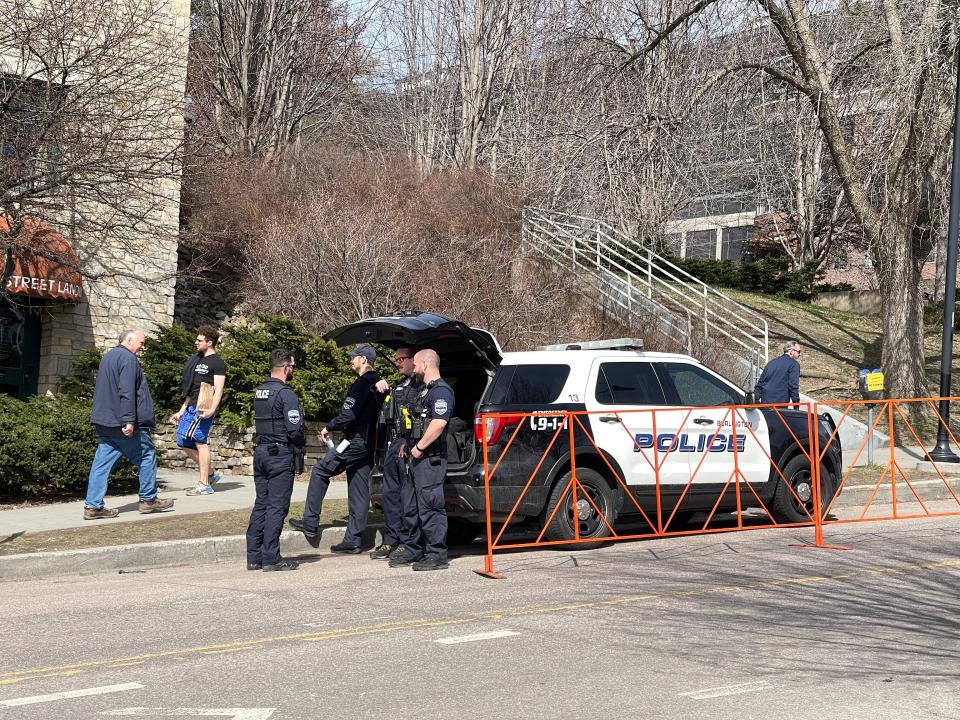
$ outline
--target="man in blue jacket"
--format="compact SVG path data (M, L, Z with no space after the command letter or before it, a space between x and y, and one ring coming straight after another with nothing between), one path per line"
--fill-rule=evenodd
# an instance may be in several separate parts
M122 455L139 468L139 513L151 513L172 509L174 500L157 498L157 468L156 453L151 434L156 425L153 403L148 383L138 359L145 345L145 335L141 329L127 329L120 335L119 345L105 353L100 363L96 378L91 421L98 433L99 441L88 479L88 486L84 509L84 519L88 520L117 517L119 510L104 508L104 501L110 472Z
M801 354L800 343L794 339L785 343L783 355L767 363L756 385L756 390L760 402L772 404L779 403L799 403L799 383L800 371L799 358Z

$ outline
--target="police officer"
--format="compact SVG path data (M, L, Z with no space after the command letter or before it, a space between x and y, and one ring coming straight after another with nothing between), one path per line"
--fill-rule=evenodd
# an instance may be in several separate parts
M404 520L410 531L401 548L390 556L389 567L412 565L414 570L421 571L446 569L448 565L446 541L447 521L443 486L447 467L446 444L446 428L454 408L454 394L452 389L440 376L438 355L434 350L427 349L417 352L414 358L414 374L425 384L417 395L413 406L414 430L406 445L400 452L409 459L412 481L403 485Z
M291 352L283 349L275 349L270 353L271 375L254 393L255 443L253 468L256 492L256 498L246 534L248 570L279 571L296 570L298 565L297 561L281 559L279 549L279 536L290 504L295 472L302 472L303 450L305 443L302 414L298 397L287 384L294 373L295 362Z
M384 413L389 441L383 464L382 498L384 521L381 544L370 553L370 559L387 559L401 547L411 543L405 530L401 494L402 485L407 473L407 458L400 456L401 448L406 448L413 429L412 409L423 383L414 375L413 350L408 347L401 347L396 350L395 362L400 373L405 377L391 388L386 380L381 380L375 387L380 393L389 392L384 405Z
M361 553L361 539L367 523L370 497L369 480L372 466L374 445L372 439L384 397L374 389L380 378L373 367L376 357L375 349L367 344L360 344L346 354L350 357L351 367L358 376L350 388L338 416L331 420L321 432L322 440L329 442L329 431L343 431L344 440L350 443L342 452L335 449L328 451L324 458L314 465L308 487L303 519L290 518L289 524L309 538L317 537L319 530L319 518L323 501L332 476L346 471L348 486L348 526L343 541L330 547L332 553Z

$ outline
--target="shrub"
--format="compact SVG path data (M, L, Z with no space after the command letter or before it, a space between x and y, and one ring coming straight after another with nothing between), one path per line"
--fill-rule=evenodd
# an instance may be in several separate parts
M255 327L224 327L225 338L218 350L227 367L227 381L218 413L219 421L229 429L242 430L253 424L252 397L254 389L261 384L269 373L269 351L282 346L294 353L297 365L291 385L300 398L305 418L309 420L329 419L338 413L342 400L355 377L344 349L305 330L296 322L280 317L262 317ZM158 423L164 422L168 414L179 408L182 401L181 386L183 365L193 350L193 334L175 326L161 329L156 338L150 340L143 356L143 362L157 409ZM378 361L378 369L385 377L395 370L390 362L385 358ZM382 354L390 351L380 349Z
M834 286L817 284L823 273L816 262L805 263L801 268L791 270L789 257L784 256L770 256L754 262L735 263L728 260L715 260L670 258L673 263L703 282L715 287L736 289L759 294L778 295L807 302L817 292L823 292L829 289L843 289L843 284Z
M166 415L179 409L182 402L181 387L184 365L190 355L195 352L195 333L181 326L172 325L159 328L156 337L148 339L141 360L149 384L156 408L158 425L166 420Z
M269 351L281 346L293 352L297 366L290 384L300 399L306 420L324 420L332 418L338 413L347 391L356 377L350 367L346 350L305 330L298 324L288 319L274 316L261 318L261 324L253 328L234 328L229 330L230 336L221 353L228 369L228 379L219 415L222 424L238 429L253 425L252 392L269 375ZM389 350L378 348L377 370L385 377L395 370L386 357Z
M60 381L59 392L73 399L92 401L96 376L103 353L99 348L95 347L86 350L73 360L70 373Z
M58 397L34 397L24 402L0 395L0 492L20 496L37 496L54 493L81 493L85 491L88 474L97 443L97 435L90 421L90 402L63 395ZM110 492L136 490L136 470L124 460L111 476Z
M241 430L253 425L252 402L253 391L269 374L269 351L282 346L294 353L298 365L290 385L298 393L306 420L326 420L335 416L348 389L355 377L344 349L311 333L292 320L275 316L262 318L255 327L224 327L225 339L217 350L227 365L227 381L218 413L219 421L230 429ZM155 338L149 340L141 360L155 401L157 424L162 424L182 403L181 386L184 363L194 351L194 334L179 325L160 328ZM69 399L87 401L85 413L87 421L96 372L102 353L92 348L75 361L71 372L61 385L62 394ZM390 360L393 351L378 347L377 369L383 377L392 379L396 370Z

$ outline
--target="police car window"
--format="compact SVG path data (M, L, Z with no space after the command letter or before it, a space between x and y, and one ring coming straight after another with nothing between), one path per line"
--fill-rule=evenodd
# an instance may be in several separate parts
M680 363L663 363L662 368L674 385L680 405L706 407L741 403L743 399L735 390L701 368L693 365Z
M595 391L595 398L599 404L614 405L666 405L661 386L650 364L645 362L605 362L600 365Z
M557 400L571 371L569 365L553 364L542 364L538 365L526 365L500 366L485 402L498 405L533 404L548 404Z

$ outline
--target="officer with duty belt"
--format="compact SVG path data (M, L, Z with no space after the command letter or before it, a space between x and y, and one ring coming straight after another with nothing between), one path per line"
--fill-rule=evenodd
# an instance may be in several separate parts
M449 567L446 547L447 521L445 509L444 484L447 467L446 444L446 428L454 408L454 394L452 389L440 376L438 355L434 350L424 349L414 355L414 375L425 383L417 394L412 410L414 430L401 452L401 457L408 457L412 482L403 483L402 498L407 536L403 546L390 556L389 567L411 566L416 571L442 570Z
M422 388L422 383L414 375L413 348L401 347L396 350L395 362L400 373L405 377L391 388L386 380L381 380L375 387L381 393L389 393L384 403L384 418L389 440L383 464L382 499L384 522L381 544L370 553L370 559L389 560L400 548L413 543L403 525L402 486L407 473L407 458L399 456L401 449L406 448L413 431L413 418L411 412L417 396Z
M289 350L277 349L270 353L271 376L255 390L253 403L255 419L255 445L253 466L256 495L246 534L248 570L279 571L296 570L298 565L297 561L281 559L279 549L279 536L289 508L295 473L303 472L303 456L305 441L301 409L298 397L287 384L294 373L295 361Z
M323 502L331 477L346 471L348 487L348 526L343 541L330 547L332 553L361 553L362 536L367 524L370 499L369 480L372 468L374 446L372 439L384 397L374 389L381 378L373 368L377 353L369 344L360 344L346 354L350 357L351 367L358 376L350 388L339 413L321 432L321 438L330 443L329 431L341 431L349 445L341 451L332 448L313 468L307 492L303 519L290 518L289 524L310 539L319 534L319 518Z

